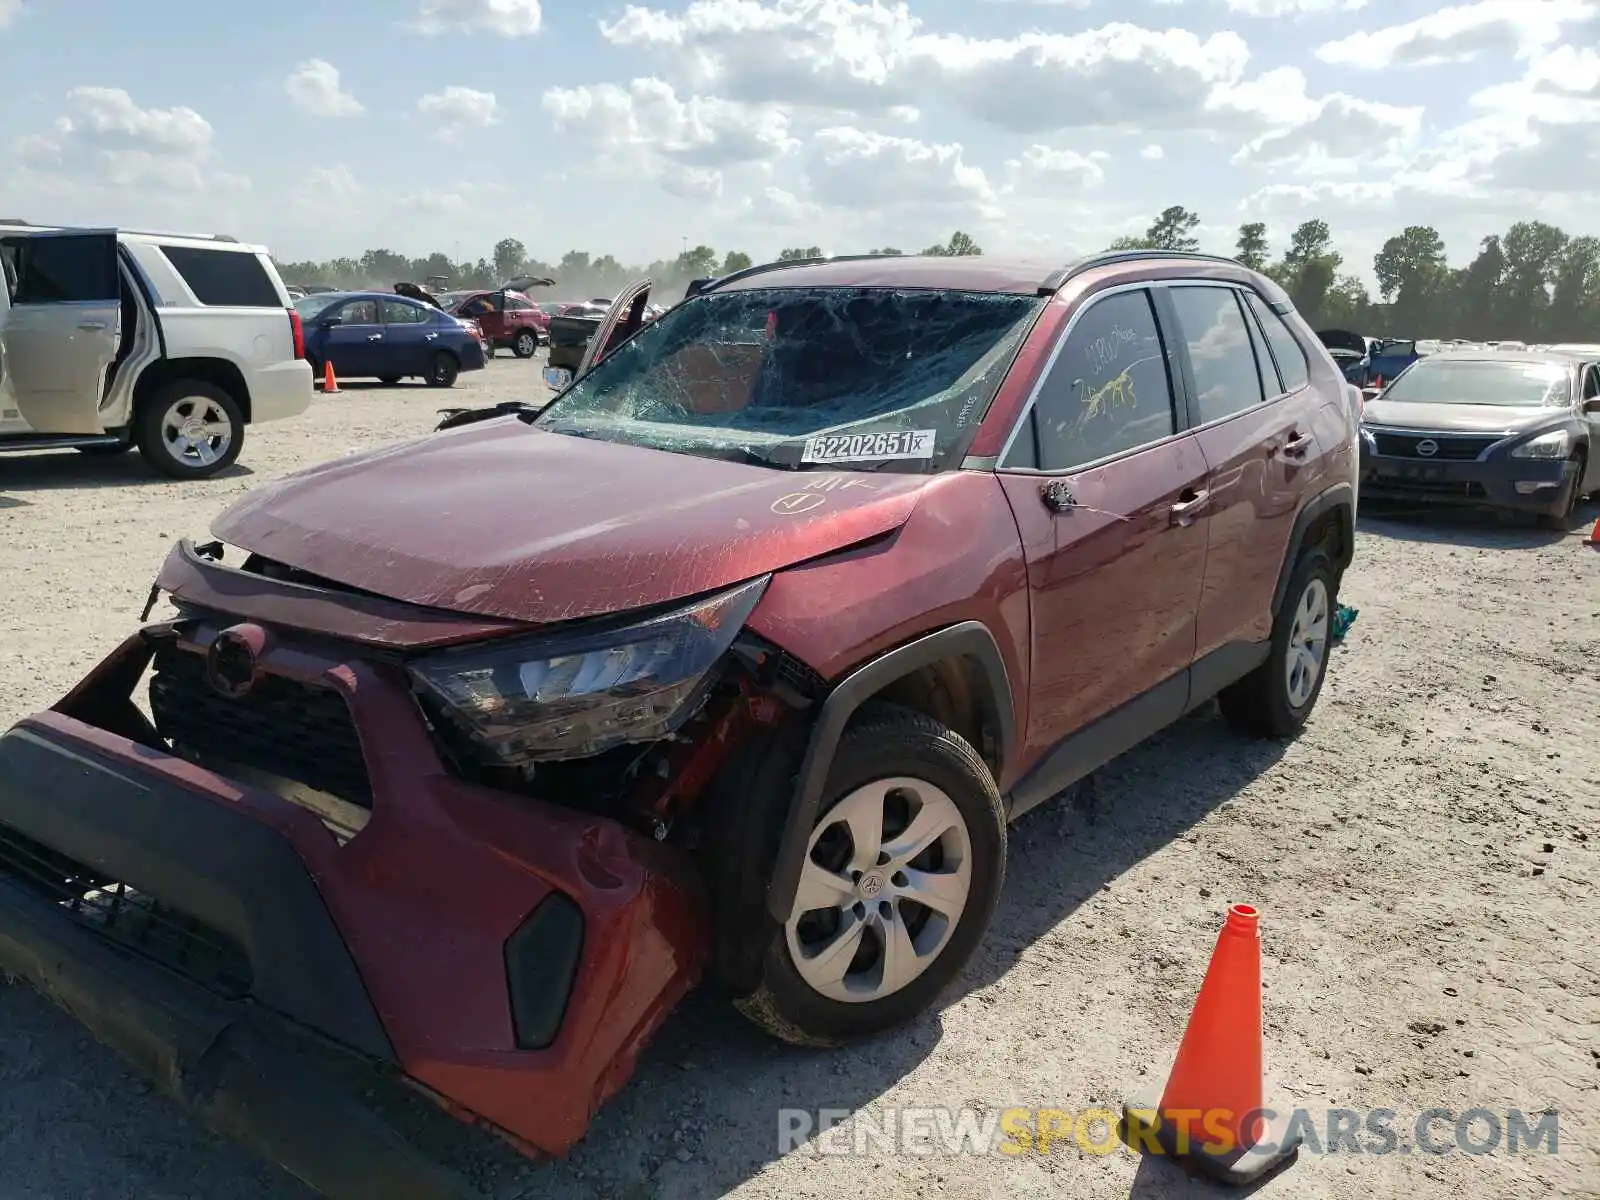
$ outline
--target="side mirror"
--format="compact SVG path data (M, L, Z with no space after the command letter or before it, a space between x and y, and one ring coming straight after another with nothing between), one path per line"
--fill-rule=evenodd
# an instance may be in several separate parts
M321 319L318 323L318 327L324 329L330 329L340 326L343 322L341 317L335 316L331 316Z

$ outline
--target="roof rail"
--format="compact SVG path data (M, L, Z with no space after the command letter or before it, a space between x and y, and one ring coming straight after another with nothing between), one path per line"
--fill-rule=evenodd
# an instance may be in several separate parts
M1089 270L1118 263L1154 259L1201 262L1241 266L1237 261L1224 256L1194 252L1162 249L1132 249L1128 250L1106 250L1085 255L1069 262L1041 283L1041 292L1055 292L1069 280Z
M205 240L232 243L237 243L238 239L232 235L213 233L199 233L169 230L156 230L119 227L119 232L138 236L182 238L192 240Z

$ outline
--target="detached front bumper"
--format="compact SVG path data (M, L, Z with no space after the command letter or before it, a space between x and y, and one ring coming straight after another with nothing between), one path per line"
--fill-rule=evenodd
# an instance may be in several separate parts
M1415 500L1430 503L1478 506L1540 513L1562 511L1574 471L1568 463L1553 459L1515 458L1503 451L1467 461L1436 460L1418 456L1388 456L1374 453L1364 440L1361 457L1361 492L1364 498Z
M130 639L54 710L27 719L0 739L0 968L26 978L182 1102L330 1196L448 1196L450 1183L359 1101L372 1080L421 1092L460 1118L494 1128L524 1149L562 1153L582 1136L594 1111L627 1080L640 1048L699 975L708 937L697 883L677 856L610 821L470 785L447 773L398 670L268 635L260 650L260 692L191 706L196 720L235 720L224 741L245 747L254 703L302 726L274 742L289 763L322 767L329 787L359 771L370 789L370 814L358 830L255 780L248 784L175 755L128 699L154 653L200 661L220 630L155 627ZM342 719L353 733L353 765L324 727Z

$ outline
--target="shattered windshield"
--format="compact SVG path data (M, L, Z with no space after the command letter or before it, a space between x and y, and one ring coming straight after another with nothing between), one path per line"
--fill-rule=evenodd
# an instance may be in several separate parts
M1043 301L1034 296L918 289L829 287L756 289L705 293L677 306L644 328L565 391L535 422L548 430L689 453L796 468L825 463L915 471L942 470L958 463Z

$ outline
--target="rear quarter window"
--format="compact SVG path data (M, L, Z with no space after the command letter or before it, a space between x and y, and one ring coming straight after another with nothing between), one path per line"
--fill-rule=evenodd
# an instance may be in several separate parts
M1307 359L1298 341L1280 316L1274 312L1254 293L1246 293L1248 305L1266 336L1285 391L1293 392L1309 383L1309 369Z
M284 304L275 285L256 255L249 252L170 246L161 246L161 252L179 273L201 304L211 307L278 308Z

